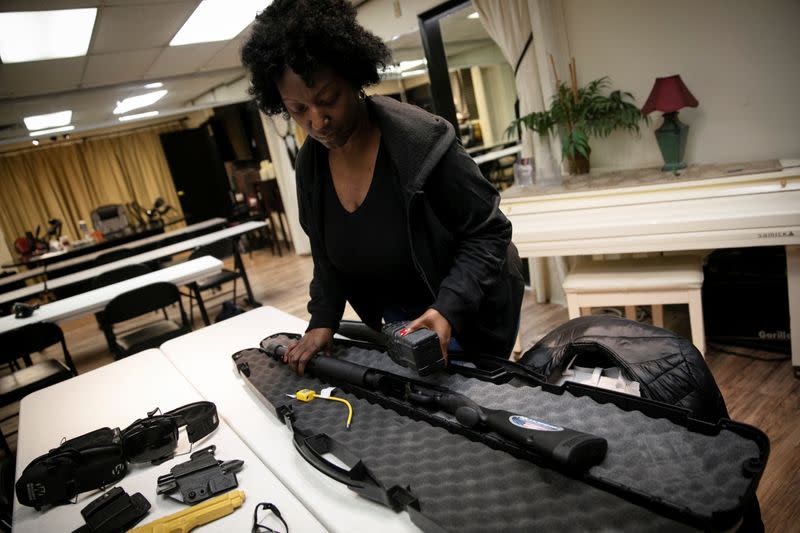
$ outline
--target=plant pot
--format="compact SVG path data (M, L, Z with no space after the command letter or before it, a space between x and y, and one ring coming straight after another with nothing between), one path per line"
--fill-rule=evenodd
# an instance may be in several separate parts
M570 175L585 174L589 172L590 168L590 163L589 158L584 156L578 153L575 158L567 157L568 167L568 171ZM591 155L591 151L589 151L589 156Z

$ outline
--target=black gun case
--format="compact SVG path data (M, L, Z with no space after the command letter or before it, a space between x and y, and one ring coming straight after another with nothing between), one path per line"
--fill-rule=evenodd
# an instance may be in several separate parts
M413 522L426 531L634 531L728 530L737 527L748 504L752 501L768 457L769 441L764 433L751 426L724 419L714 424L689 418L688 411L657 402L572 383L556 387L540 381L524 369L498 359L451 361L448 372L421 378L393 362L379 347L357 342L337 341L331 356L453 390L488 408L509 410L539 420L604 437L608 442L608 452L600 463L582 472L568 471L498 435L465 428L454 416L345 383L328 383L342 389L335 394L350 401L353 409L353 426L345 430L346 408L336 401L301 402L286 395L305 388L319 392L326 384L313 376L296 376L286 365L255 349L239 352L233 357L240 374L275 415L292 428L295 447L313 466L366 497L410 514ZM299 336L281 333L267 338L287 344ZM332 454L349 468L329 462L326 454Z

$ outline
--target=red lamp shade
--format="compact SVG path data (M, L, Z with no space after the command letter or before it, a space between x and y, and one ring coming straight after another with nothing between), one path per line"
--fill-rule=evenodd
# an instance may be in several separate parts
M685 85L679 75L668 76L670 77L657 78L649 96L641 110L642 114L646 115L656 110L666 113L674 112L684 107L698 107L698 102Z

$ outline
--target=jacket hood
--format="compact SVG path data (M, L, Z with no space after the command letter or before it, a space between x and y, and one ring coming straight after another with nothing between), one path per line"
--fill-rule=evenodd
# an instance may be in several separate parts
M390 158L399 176L401 186L410 194L422 188L432 171L456 138L453 126L443 118L429 113L416 106L402 103L388 97L376 95L367 99L370 110L378 123Z

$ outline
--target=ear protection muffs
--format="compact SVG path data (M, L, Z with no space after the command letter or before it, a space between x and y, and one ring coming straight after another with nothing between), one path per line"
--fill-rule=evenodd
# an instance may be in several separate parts
M114 484L126 475L127 467L123 453L119 430L105 427L91 432L65 442L58 447L32 461L23 471L15 487L18 500L21 504L39 509L43 506L67 502L80 493Z
M155 415L156 411L150 412L147 418L137 420L122 432L122 442L125 456L128 462L135 463L141 463L150 462L154 464L158 464L172 457L177 446L179 435L179 428L185 426L189 442L193 443L208 435L218 427L219 421L215 405L211 402L203 401L185 405L161 415Z
M138 420L122 431L122 440L125 459L131 463L144 463L149 462L157 464L169 459L173 455L178 443L178 426L174 419L161 416L156 416Z
M179 426L186 426L188 439L190 443L196 442L209 434L218 427L219 421L215 404L207 401L202 401L185 405L165 413L164 417L176 417Z
M21 504L39 509L43 506L68 502L79 493L112 485L124 477L128 471L127 463L160 463L172 457L177 447L180 428L185 426L189 441L193 443L208 435L218 427L219 421L216 407L212 402L203 401L185 405L161 415L156 415L157 410L147 414L147 418L137 420L124 430L101 428L64 442L58 447L35 459L25 468L16 484L17 498Z

